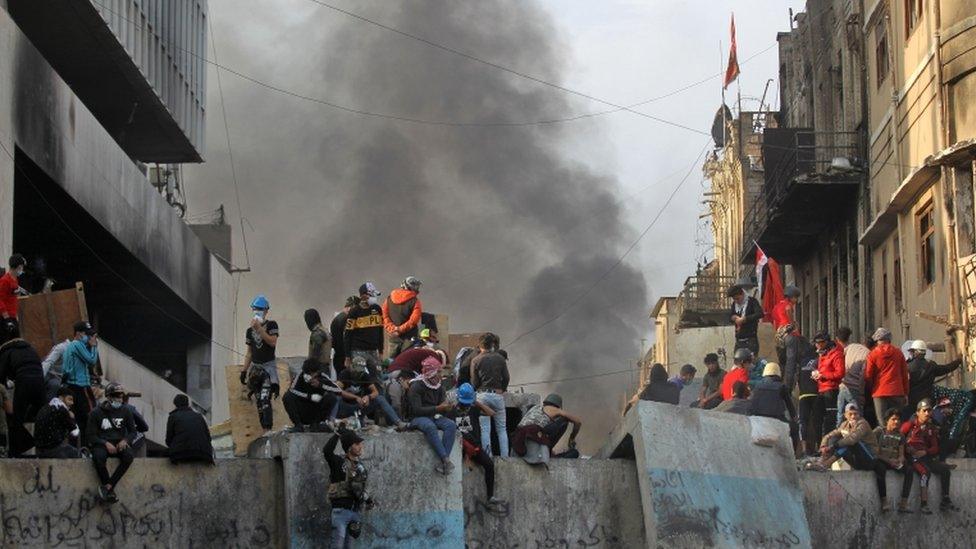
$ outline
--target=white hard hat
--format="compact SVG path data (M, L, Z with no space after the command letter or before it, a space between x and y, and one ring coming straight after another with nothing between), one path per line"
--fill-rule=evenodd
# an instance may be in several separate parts
M926 343L922 340L913 340L910 346L910 350L920 351L924 352L928 350Z

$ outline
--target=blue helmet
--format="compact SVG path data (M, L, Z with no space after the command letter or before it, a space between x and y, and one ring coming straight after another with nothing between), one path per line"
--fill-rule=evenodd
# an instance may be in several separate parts
M464 383L458 388L457 393L458 402L462 405L468 406L474 403L475 399L475 391L473 387L470 383Z
M251 308L254 309L266 310L270 308L270 304L267 298L262 294L258 294L251 303Z

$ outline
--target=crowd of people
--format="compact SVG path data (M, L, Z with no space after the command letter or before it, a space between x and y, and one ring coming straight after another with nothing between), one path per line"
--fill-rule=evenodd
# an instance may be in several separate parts
M890 469L904 476L897 512L912 513L908 498L915 475L920 479L920 513L929 513L927 484L932 474L939 476L941 490L940 511L957 510L950 497L951 465L945 460L959 449L959 431L974 403L973 393L935 386L936 380L955 371L963 363L959 358L942 366L929 359L930 349L922 339L907 342L907 354L892 343L892 334L887 328L878 328L862 343L851 341L852 330L842 326L834 336L822 330L810 341L801 334L793 314L800 292L794 287L786 287L785 296L768 316L775 330L777 361L757 361L759 349L758 324L766 316L757 299L747 295L743 286L734 286L727 292L732 301L729 317L736 333L732 367L727 371L721 368L718 353L709 353L702 359L706 368L697 397L690 406L716 411L773 418L787 423L796 454L808 470L825 471L840 459L856 470L874 471L882 513L893 509L886 495L885 476ZM678 405L681 389L693 379L697 370L691 365L682 366L679 375L669 379L663 364L652 365L648 384L628 403L628 407L639 399Z
M128 391L119 383L105 382L99 366L98 335L94 325L84 320L74 324L72 337L53 345L43 361L34 346L21 336L18 298L28 294L18 283L26 264L23 255L13 254L8 263L9 268L0 279L0 409L0 457L31 457L53 459L90 459L99 479L98 498L106 504L118 501L116 488L135 458L147 456L148 423L129 400L142 395ZM188 396L179 393L173 400L174 410L169 414L165 439L165 453L173 463L194 462L213 463L214 457L207 421L191 407ZM108 470L109 457L118 462L111 474Z
M360 533L360 512L373 504L366 485L367 474L362 458L364 450L363 431L384 428L394 433L411 430L422 433L432 453L432 469L440 475L450 476L455 467L450 457L455 445L459 443L466 468L480 467L484 475L487 507L496 507L503 503L495 494L494 458L522 457L527 463L544 464L551 458L577 458L576 439L583 422L563 409L563 398L557 394L548 395L542 403L527 410L512 428L505 396L510 384L508 356L495 333L482 334L476 347L464 347L451 359L439 341L435 316L425 312L419 298L422 282L410 275L384 300L373 282L363 283L327 326L316 309L306 309L304 317L309 333L308 354L281 400L294 432L324 432L335 433L322 450L330 469L329 499L332 503L333 546L342 547ZM270 318L270 302L261 294L251 302L253 317L245 334L246 354L240 377L249 398L254 398L262 427L270 431L274 423L271 403L281 392L276 366L279 325ZM567 449L557 454L553 450L568 432ZM335 453L340 443L342 455Z

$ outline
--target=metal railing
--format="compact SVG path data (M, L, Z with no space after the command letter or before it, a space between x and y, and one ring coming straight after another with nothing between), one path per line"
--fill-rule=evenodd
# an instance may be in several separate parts
M680 313L679 318L684 316L686 312L690 313L715 312L724 311L728 305L726 294L729 287L735 284L736 279L732 276L710 275L695 275L687 278L683 289L678 298Z

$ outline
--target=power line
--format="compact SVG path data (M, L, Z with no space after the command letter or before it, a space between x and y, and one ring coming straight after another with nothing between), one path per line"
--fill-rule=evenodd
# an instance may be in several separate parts
M618 267L656 223L682 187L708 148L709 139L685 175L671 193L653 219L615 262L583 292L570 302L562 311L531 329L515 337L507 347L512 346L525 337L540 330L563 316L586 297Z
M228 119L226 111L226 101L223 93L219 66L215 70L221 106L222 119L225 130L226 142L234 189L236 203L239 215L242 243L245 255L246 265L243 269L235 268L234 271L249 272L251 268L250 263L249 254L243 218L243 213L240 196L237 174L232 150ZM211 43L215 64L217 60L216 41L213 29L212 21L208 19L208 23L211 39Z

